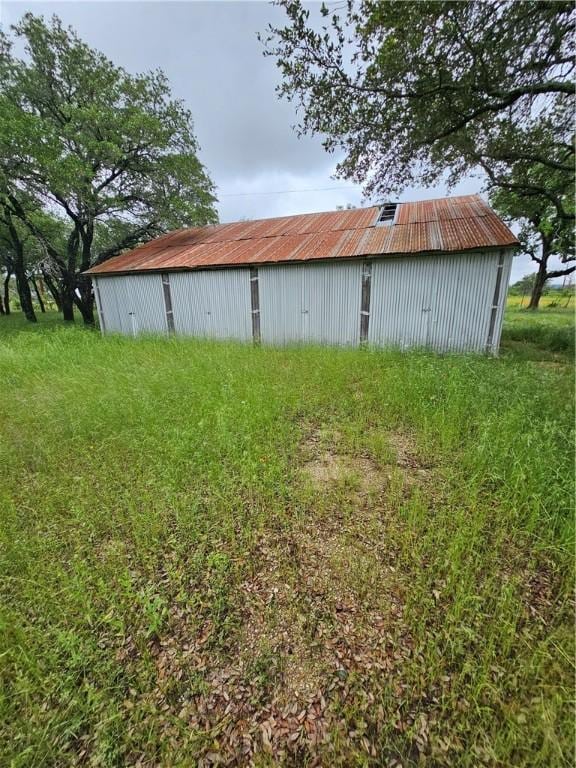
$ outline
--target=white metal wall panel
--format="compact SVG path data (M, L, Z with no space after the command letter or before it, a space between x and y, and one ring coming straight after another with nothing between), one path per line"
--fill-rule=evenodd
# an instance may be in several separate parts
M466 350L480 352L486 351L486 345L497 270L498 254L494 252L480 256L466 255L451 257L443 257L437 260L436 273L435 299L432 304L428 345L436 350Z
M260 322L262 342L278 344L301 342L325 343L343 345L358 345L359 335L362 262L351 262L314 264L278 265L259 267Z
M368 341L372 344L405 347L426 345L430 315L430 301L432 293L434 277L434 268L432 260L422 259L402 259L375 260L372 265L370 318L369 322Z
M104 318L105 332L119 332L128 335L142 333L166 333L167 327L161 279L160 274L140 274L114 277L98 277L97 282L101 305L100 310Z
M376 260L373 262L369 343L404 347L427 346L442 351L452 350L485 351L496 276L498 252Z
M106 333L122 333L122 325L120 316L119 297L117 289L121 285L122 277L96 277L100 299L100 306L101 316L104 320L103 326Z
M224 339L251 340L252 336L250 285L250 276L248 267L237 269L227 269L170 273L170 283L175 333Z
M118 318L118 323L120 332L126 335L137 335L137 327L134 313L134 305L138 303L136 297L130 297L128 278L119 278L113 287L116 299L116 307Z
M128 276L125 285L127 297L127 303L133 313L133 320L136 333L167 333L167 325L162 283L160 274L141 274Z
M344 263L309 265L306 274L306 284L309 306L308 319L308 340L313 342L343 345L355 345L359 344L361 293L362 260Z
M306 299L304 293L305 274L306 265L295 264L260 267L258 273L260 313L260 329L262 341L266 343L281 344L305 341L307 336Z

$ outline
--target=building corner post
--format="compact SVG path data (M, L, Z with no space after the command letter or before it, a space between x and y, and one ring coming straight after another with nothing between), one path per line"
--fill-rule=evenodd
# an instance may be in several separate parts
M95 301L98 314L100 330L102 336L105 335L105 321L102 306L100 292L98 284L98 278L92 277L92 281L93 285Z
M250 267L249 275L250 283L251 308L252 328L252 337L254 345L259 345L261 341L260 314L259 287L258 267Z
M365 346L368 342L369 326L371 302L371 281L372 265L370 261L365 261L362 265L361 292L360 323L360 345Z
M496 278L493 298L491 308L490 319L486 347L486 353L494 357L498 356L498 349L495 348L494 339L496 327L496 322L498 314L501 292L503 272L504 270L504 259L505 253L503 249L499 251L496 273Z
M168 334L173 335L175 331L174 319L170 285L170 277L168 273L163 273L161 277L162 281L165 310L166 319Z

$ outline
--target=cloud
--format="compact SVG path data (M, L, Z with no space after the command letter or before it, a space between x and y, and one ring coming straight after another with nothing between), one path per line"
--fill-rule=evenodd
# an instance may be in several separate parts
M113 2L9 2L4 4L4 24L13 23L27 10L47 16L55 13L74 28L83 39L132 73L160 67L167 74L175 95L187 104L193 115L202 159L223 195L220 209L223 220L237 214L258 217L306 210L329 209L346 202L359 204L362 197L360 187L345 195L338 193L291 195L255 195L251 200L225 197L228 193L353 186L351 182L334 182L333 176L338 158L325 152L320 138L298 137L292 126L298 121L293 104L277 97L275 88L279 81L279 73L273 60L264 56L256 33L265 31L269 23L283 23L284 12L268 3L200 2ZM427 190L427 196L434 196L434 192Z

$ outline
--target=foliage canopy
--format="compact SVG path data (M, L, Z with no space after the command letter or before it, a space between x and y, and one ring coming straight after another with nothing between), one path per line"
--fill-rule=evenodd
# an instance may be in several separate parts
M301 112L299 131L324 134L326 149L345 151L338 173L366 184L367 192L387 196L411 184L430 185L444 179L446 173L451 184L480 167L488 173L493 184L503 183L510 168L519 163L571 172L574 51L574 13L572 3L499 0L495 2L402 2L366 0L358 4L351 1L331 12L324 3L321 8L322 24L317 24L300 0L279 0L288 17L287 27L271 27L264 41L266 54L274 56L284 78L279 90L282 96L295 100ZM553 185L536 189L564 211Z
M296 101L300 113L299 132L323 134L326 149L344 152L336 173L365 184L366 193L386 198L410 185L429 186L445 180L452 186L466 176L480 172L487 180L493 203L500 212L523 221L522 239L530 255L538 262L539 279L535 286L534 307L548 277L572 271L572 267L549 273L547 266L549 255L557 255L565 262L572 260L574 167L573 126L574 102L574 10L573 3L502 0L491 2L401 2L370 0L320 9L320 20L299 0L279 0L289 19L285 27L270 27L264 42L266 55L274 56L284 78L279 88L280 95Z

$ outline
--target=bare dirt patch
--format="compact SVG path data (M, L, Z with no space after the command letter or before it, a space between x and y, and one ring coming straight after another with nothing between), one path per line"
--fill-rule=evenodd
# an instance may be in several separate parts
M391 470L397 470L409 486L427 481L431 469L419 459L412 438L404 433L392 431L386 434L386 439L395 456L395 460L378 465L368 456L353 456L343 453L339 453L335 445L339 435L338 431L312 430L302 444L303 462L302 470L316 488L320 488L349 481L357 484L362 494L385 489L391 479Z
M430 467L425 465L419 458L414 446L414 442L412 438L406 434L396 431L392 431L387 434L387 440L396 455L396 464L403 472L408 477L415 481L419 480L424 481L430 476Z
M310 432L301 446L303 457L302 471L310 480L315 487L319 488L352 480L358 483L362 491L368 491L382 485L384 478L371 460L365 457L357 457L338 453L335 445L341 436L338 431L315 429Z
M358 478L362 489L369 490L376 488L382 484L383 479L380 473L369 459L346 456L339 456L325 450L322 453L305 464L304 471L310 478L315 486L320 486L340 482L349 477Z

